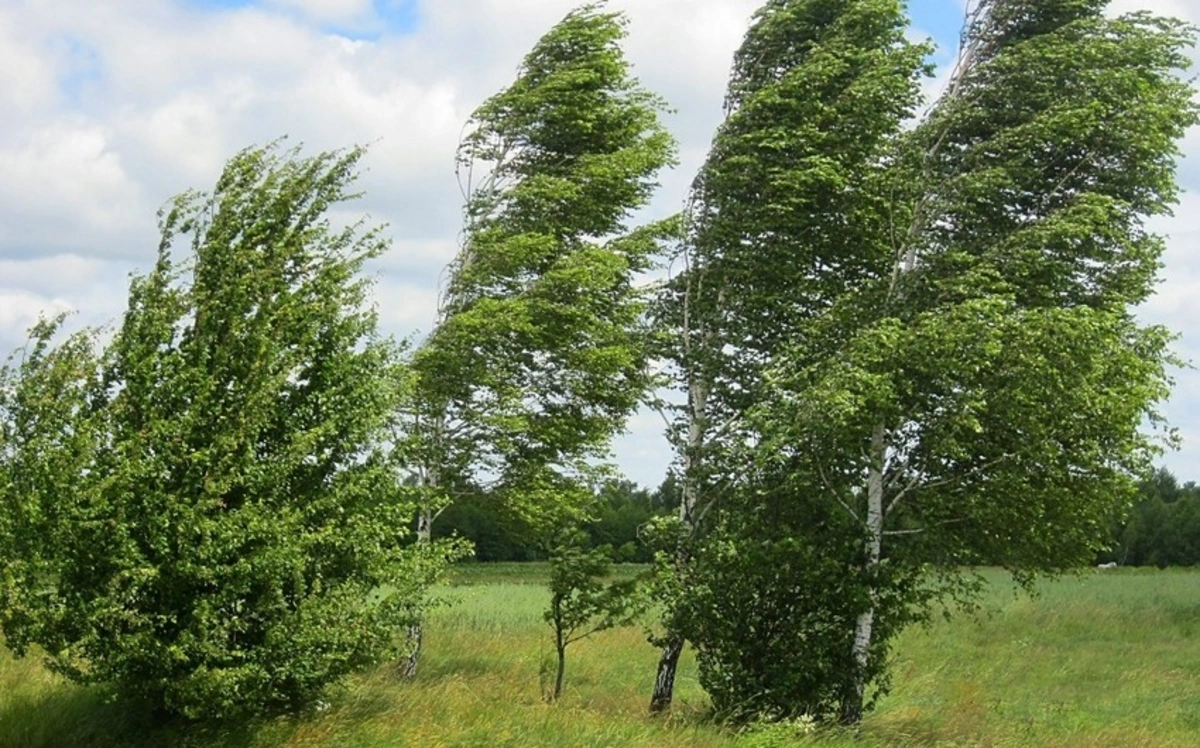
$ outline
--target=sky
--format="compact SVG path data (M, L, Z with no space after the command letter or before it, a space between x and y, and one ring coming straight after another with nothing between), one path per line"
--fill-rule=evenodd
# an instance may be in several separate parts
M179 191L210 188L227 158L242 148L286 136L313 152L369 143L362 199L340 209L387 225L393 248L377 265L376 301L384 331L403 337L427 332L433 318L439 272L455 253L461 203L452 162L463 124L478 104L511 81L521 59L538 37L577 4L572 0L0 0L0 356L17 347L38 315L74 310L73 326L117 321L124 307L129 274L147 270L156 255L156 211ZM666 123L680 141L681 165L661 177L662 186L645 219L678 211L718 123L731 56L760 0L610 0L610 8L626 11L631 23L626 51L644 85L665 97L673 109ZM1191 132L1183 145L1182 182L1186 190L1174 217L1155 220L1155 230L1169 238L1160 293L1138 311L1144 321L1167 325L1178 333L1177 354L1200 363L1200 255L1190 250L1200 235L1200 132ZM1183 438L1183 447L1163 460L1183 480L1200 480L1200 371L1180 368L1166 414ZM644 485L657 485L671 459L658 415L639 412L615 447L617 462L628 476ZM943 66L952 61L964 13L963 0L911 0L912 36L938 43L934 61ZM1192 0L1115 0L1112 12L1146 9L1200 23L1200 4Z

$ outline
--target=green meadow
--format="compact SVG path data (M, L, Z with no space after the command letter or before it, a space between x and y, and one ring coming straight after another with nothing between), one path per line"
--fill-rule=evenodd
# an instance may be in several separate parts
M35 655L21 660L0 654L0 745L24 748L203 746L240 747L325 746L507 747L544 746L662 746L770 748L777 746L1050 746L1068 748L1194 747L1200 744L1200 570L1091 572L1042 583L1035 597L1016 593L1003 575L989 572L991 585L978 614L954 616L904 633L894 650L894 688L856 733L793 726L735 731L710 723L691 657L682 666L675 708L669 719L651 719L645 712L656 656L639 627L608 631L569 649L566 694L557 705L543 701L551 655L548 628L540 616L548 595L541 585L546 569L538 565L474 565L462 567L440 593L446 602L428 623L421 672L414 681L404 682L392 667L381 667L352 681L319 712L252 724L159 724L135 705L113 702L103 690L72 686L46 670Z

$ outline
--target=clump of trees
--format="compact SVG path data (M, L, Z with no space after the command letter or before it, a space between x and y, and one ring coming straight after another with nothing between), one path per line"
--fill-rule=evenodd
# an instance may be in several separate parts
M210 195L184 194L165 210L157 265L131 284L129 310L110 343L87 331L57 342L58 322L43 323L0 375L0 620L11 648L43 647L57 670L83 682L107 683L191 718L304 706L350 671L394 657L415 673L428 588L462 546L445 538L458 531L489 556L552 555L551 622L558 659L554 692L560 694L567 646L582 633L627 621L637 595L601 582L607 558L653 560L660 657L650 709L669 708L680 654L690 641L717 712L729 720L856 724L887 687L887 655L897 633L949 603L970 603L980 586L971 564L1001 563L1022 583L1093 561L1159 450L1157 404L1168 395L1169 331L1139 323L1131 311L1153 292L1164 244L1144 226L1175 202L1177 142L1199 116L1184 71L1194 30L1151 14L1105 15L1105 0L979 0L971 5L959 60L941 96L920 116L928 46L911 41L901 0L767 0L735 56L724 119L680 218L633 226L675 148L660 120L665 104L633 79L620 47L625 20L593 3L571 13L534 45L513 83L474 112L457 157L466 199L461 251L448 270L434 330L410 353L377 335L361 265L387 248L380 232L361 224L335 230L323 214L346 197L361 149L306 158L273 145L235 156ZM662 409L678 461L656 497L609 479L608 444L642 402ZM1189 486L1139 504L1117 550L1140 558L1149 518L1166 512L1181 527L1195 511ZM655 287L638 281L663 260L676 270Z
M1132 566L1200 566L1200 488L1191 482L1181 484L1171 472L1161 467L1139 486L1138 498L1129 515L1119 523L1110 546L1098 556L1097 562Z
M775 0L762 8L735 59L726 117L693 190L681 265L660 314L686 402L675 433L684 477L681 542L666 564L667 634L652 708L667 704L679 643L689 638L699 650L703 682L719 710L739 718L763 712L856 724L886 680L886 654L893 635L946 599L970 599L975 585L962 566L986 560L1009 567L1020 581L1089 563L1114 514L1128 505L1159 444L1139 427L1160 422L1155 407L1167 394L1168 332L1139 324L1131 310L1152 293L1163 246L1143 225L1174 202L1176 143L1198 118L1190 87L1180 76L1194 32L1180 23L1143 14L1109 18L1102 0L984 0L973 5L958 64L941 98L912 125L926 50L908 41L902 3L892 0Z
M36 644L47 653L52 669L78 682L107 684L166 711L194 718L236 716L310 704L346 674L399 655L395 631L416 618L428 603L426 590L454 552L454 544L411 545L407 528L418 497L399 480L400 455L389 439L400 401L400 349L377 333L361 265L388 248L379 229L360 224L335 229L323 214L346 199L362 149L305 158L276 144L241 152L228 163L212 193L186 193L170 203L161 218L162 239L155 268L131 281L127 313L106 345L90 330L53 345L58 322L36 326L27 347L0 374L0 619L7 644L19 654Z

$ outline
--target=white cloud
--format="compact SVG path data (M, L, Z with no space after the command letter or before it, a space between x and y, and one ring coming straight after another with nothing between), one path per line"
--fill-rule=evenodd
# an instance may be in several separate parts
M372 5L370 0L269 0L272 6L299 11L305 16L317 22L338 24L360 21L370 13Z
M0 111L4 111L10 124L15 120L29 117L52 105L56 97L55 89L56 81L52 63L38 49L27 34L22 33L21 20L15 8L0 7Z
M578 3L574 0L433 0L421 3L418 28L358 42L322 29L382 30L370 0L260 0L260 5L212 11L186 0L129 0L85 3L72 0L6 0L0 6L0 346L9 349L41 310L80 309L80 324L116 317L124 303L127 273L150 263L156 243L155 209L184 188L209 188L226 158L239 148L287 134L316 151L369 142L362 187L368 196L346 210L370 212L372 220L387 222L395 242L392 252L373 266L382 321L399 335L429 327L440 270L453 253L460 220L460 197L453 173L453 155L463 122L483 99L510 81L522 57L541 34ZM610 8L629 12L628 50L638 76L676 110L666 121L681 140L681 166L666 176L651 213L677 210L719 120L729 61L759 0L611 0ZM1200 350L1200 275L1189 248L1200 233L1200 204L1191 198L1176 218L1158 225L1172 237L1162 293L1143 313L1183 331L1183 347ZM669 458L656 415L633 420L630 435L617 450L624 465L640 482L655 482ZM1200 7L1188 0L1120 0L1119 9L1146 7L1200 20ZM1200 432L1200 406L1181 395L1170 405L1171 416L1189 432ZM1186 162L1181 173L1189 183L1200 188L1200 167ZM1200 391L1200 380L1184 372L1179 392ZM1179 459L1200 459L1200 444L1190 443ZM1200 134L1191 134L1184 148L1200 155Z
M12 252L33 254L70 247L85 251L84 242L95 236L127 237L138 218L135 212L142 204L140 187L126 171L121 154L111 148L108 135L100 125L65 117L47 123L13 147L0 148L0 235L0 256Z
M0 330L10 331L14 334L3 336L11 343L0 354L0 358L6 358L11 349L21 340L23 331L27 329L41 317L72 311L70 303L65 299L42 296L20 289L0 288Z

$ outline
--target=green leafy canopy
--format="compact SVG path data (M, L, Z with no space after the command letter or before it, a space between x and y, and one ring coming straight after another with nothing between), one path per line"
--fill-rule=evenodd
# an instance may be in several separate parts
M404 542L414 499L398 482L400 454L387 446L399 394L400 350L377 333L361 265L388 247L379 230L359 223L335 229L325 213L346 199L362 149L304 157L277 144L243 151L228 162L212 194L186 193L162 212L162 240L155 269L131 282L128 309L110 345L98 350L86 334L50 349L51 324L35 328L32 355L5 379L5 474L23 477L4 486L3 525L8 536L38 540L15 549L21 558L5 564L3 623L10 646L41 645L58 671L80 682L109 684L188 717L212 717L308 704L353 670L395 655L394 633L425 606L425 591L448 549L407 547Z

